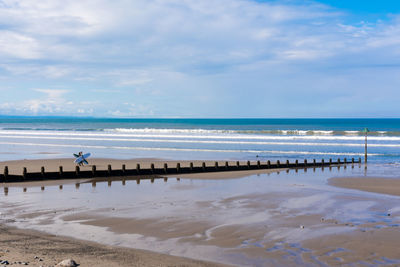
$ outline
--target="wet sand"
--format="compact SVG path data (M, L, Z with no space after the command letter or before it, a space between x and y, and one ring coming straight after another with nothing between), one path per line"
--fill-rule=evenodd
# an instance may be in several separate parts
M28 266L53 266L65 259L73 259L81 266L96 266L100 267L117 266L190 266L196 267L202 266L215 267L227 265L212 263L204 261L200 261L141 250L102 245L97 243L52 235L37 231L17 229L12 227L8 227L0 224L0 259L6 260L11 264L19 266L16 262L28 263Z
M4 203L0 203L4 223L30 229L34 229L85 240L90 240L96 243L32 232L45 240L61 239L60 247L51 254L51 248L44 248L34 242L29 245L39 252L43 250L52 255L50 265L65 258L74 258L85 266L92 266L95 260L104 259L108 267L114 256L119 266L133 266L129 259L140 260L137 266L215 266L212 264L189 259L197 259L243 266L290 266L387 264L394 266L400 264L400 251L398 247L400 220L400 210L396 196L390 188L396 186L397 179L367 178L331 178L357 173L359 168L341 169L291 172L251 171L179 175L180 181L169 175L168 181L161 180L137 182L127 180L126 184L118 180L99 182L95 185L89 180L65 181L63 190L56 187L64 181L50 181L10 185L10 191ZM15 230L30 240L31 231L11 229L3 226L0 238ZM338 181L345 188L369 191L360 193L343 191L337 185ZM22 255L26 246L16 242L15 250ZM61 245L65 240L78 249L63 249ZM125 161L115 160L116 164L135 164L139 160ZM88 253L79 254L79 250L86 246L90 248ZM95 162L106 166L110 161L102 159ZM13 247L14 237L3 243ZM23 194L20 186L31 187ZM46 189L42 191L37 187L46 183ZM383 193L383 198L367 192ZM364 185L376 191L366 190L359 186ZM154 161L141 160L144 165ZM31 167L41 167L35 161ZM69 183L81 183L80 188ZM13 200L28 199L28 203ZM153 163L162 165L165 161L158 161ZM118 247L134 247L137 249L127 249ZM71 251L77 253L77 259ZM166 254L181 256L173 257Z
M400 178L394 179L395 178L372 177L337 177L329 179L329 184L338 187L352 189L360 190L370 192L400 196Z

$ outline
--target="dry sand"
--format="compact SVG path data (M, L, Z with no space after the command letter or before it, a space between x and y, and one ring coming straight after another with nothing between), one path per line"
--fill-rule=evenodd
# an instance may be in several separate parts
M337 177L329 179L329 184L338 187L352 189L360 190L370 192L385 194L400 196L400 179L390 178L366 177Z

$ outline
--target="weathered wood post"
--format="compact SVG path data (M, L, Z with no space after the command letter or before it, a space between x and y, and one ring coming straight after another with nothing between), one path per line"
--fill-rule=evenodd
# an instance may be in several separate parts
M339 164L341 163L340 158L337 159L337 160L338 165Z
M63 176L63 166L59 166L59 177L62 178Z
M190 162L190 171L193 172L194 167L193 162Z
M241 162L237 161L236 162L237 169L241 168L240 167L240 163Z
M286 160L286 167L289 168L290 164L289 160Z
M280 167L280 160L277 160L276 164L279 169Z
M354 164L354 158L351 159L352 164Z
M249 165L251 165L250 161L247 161L247 167L249 170L251 166Z
M364 154L365 159L364 160L365 164L367 164L367 137L369 130L370 129L366 128L362 131L365 133L365 156Z
M109 163L108 167L107 172L110 177L112 174L112 167Z
M271 168L271 163L269 159L267 162L267 167L268 169Z
M332 158L330 158L329 161L329 165L332 165Z
M260 169L261 168L261 164L259 160L257 162L257 168Z
M41 175L43 179L45 176L45 168L43 165L41 168Z
M168 172L168 164L166 163L164 163L164 173L167 174Z
M25 186L23 189L24 194L26 191L27 193L27 188Z
M27 168L25 167L23 167L23 172L22 176L23 174L23 179L26 180L27 176Z
M63 184L59 185L59 190L62 190L63 189L63 185L61 185Z
M227 160L225 163L225 169L228 170L229 168L229 164Z
M126 165L124 164L122 164L122 174L125 175L126 171Z
M307 162L307 159L304 159L304 164L306 168L308 164Z
M181 167L180 163L177 163L176 169L177 173L180 173L181 169Z
M8 166L5 166L4 169L4 181L6 181L8 177L9 173L9 171Z
M202 162L202 169L204 173L206 170L206 163L204 162Z
M75 173L76 177L79 177L80 171L80 170L79 166L76 166L75 169Z
M219 168L217 160L215 163L215 170L218 170Z
M316 159L313 159L313 165L315 168L316 164Z
M122 181L122 185L125 186L126 184L126 180L124 178Z
M323 158L321 161L322 167L325 165L325 162Z
M95 177L96 175L96 165L93 165L92 168L92 176Z
M151 173L154 174L155 168L154 163L151 163Z
M347 164L347 158L344 158L344 163Z
M358 163L361 164L362 163L361 158L361 156L358 160Z
M41 186L41 191L44 191L45 189L45 187L43 186Z
M140 174L140 166L139 162L136 166L136 170L137 174Z
M92 183L92 187L95 188L96 186L96 182L94 180Z
M76 189L78 190L80 187L80 183L76 183L75 186Z
M112 183L112 180L108 180L108 187L111 187Z
M298 160L295 161L295 166L298 167Z

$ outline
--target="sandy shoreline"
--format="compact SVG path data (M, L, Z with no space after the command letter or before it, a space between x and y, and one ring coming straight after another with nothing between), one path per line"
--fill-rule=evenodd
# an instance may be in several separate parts
M100 267L117 266L206 266L210 267L227 266L226 265L195 260L142 250L102 245L97 243L52 235L41 232L18 229L0 224L0 259L6 260L10 263L19 262L24 262L29 263L29 266L53 266L65 259L73 259L81 266L98 266Z
M334 186L343 188L354 189L363 191L383 194L387 194L391 195L400 196L400 178L395 179L393 178L371 177L337 177L329 179L329 184Z
M393 200L372 195L343 193L332 186L399 196L400 179L344 177L327 179L341 172L336 169L323 171L279 173L274 170L190 174L169 176L167 181L144 181L140 184L127 180L126 184L118 180L100 181L94 186L91 180L64 180L2 184L15 189L0 203L3 223L0 227L0 259L6 258L12 261L28 261L34 266L51 266L66 258L73 258L83 266L221 266L221 264L200 261L225 262L239 265L257 266L338 265L367 263L400 264L400 251L398 247L400 220L400 210ZM70 159L47 161L27 161L1 162L17 171L23 164L33 169L45 164L47 168L58 168L59 164L71 164ZM152 163L162 166L165 161L154 159L137 159L126 161L103 159L94 159L92 163L105 168L109 164L135 166L138 161L144 166ZM15 229L13 225L28 229L32 229L69 236L61 237L36 231ZM316 176L326 180L320 185L309 180ZM27 203L15 203L22 198L29 199ZM36 265L35 255L44 261ZM23 192L20 187L33 187ZM39 186L46 186L46 190L40 190ZM4 213L12 220L5 220ZM193 161L200 166L202 161ZM178 161L167 161L172 165ZM211 166L215 161L208 161Z

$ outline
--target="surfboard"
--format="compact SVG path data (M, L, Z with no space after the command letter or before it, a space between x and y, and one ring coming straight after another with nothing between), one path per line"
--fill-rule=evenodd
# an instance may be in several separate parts
M78 156L74 161L74 163L78 164L84 162L82 163L88 164L88 161L87 163L86 158L90 157L91 153L87 153L81 156ZM75 154L74 155L75 157Z

